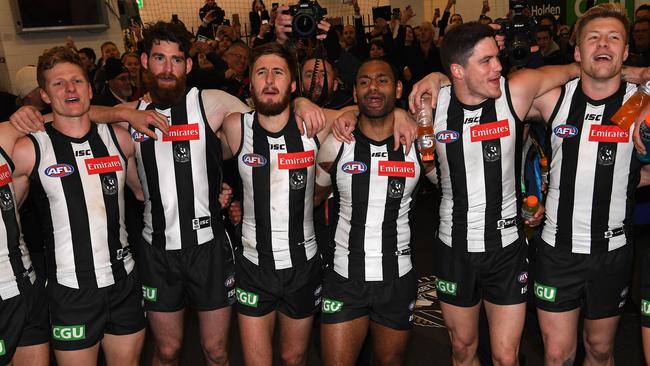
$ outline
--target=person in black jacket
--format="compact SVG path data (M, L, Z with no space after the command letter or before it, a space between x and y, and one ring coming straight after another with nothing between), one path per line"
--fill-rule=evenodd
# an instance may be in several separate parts
M125 103L129 101L132 94L133 90L130 80L130 73L119 59L110 58L105 61L104 67L106 75L106 85L101 93L93 98L91 104L111 107L121 103Z
M249 18L251 30L250 33L253 36L257 36L260 31L260 26L266 21L265 25L270 22L270 17L268 12L262 0L253 0L249 14Z

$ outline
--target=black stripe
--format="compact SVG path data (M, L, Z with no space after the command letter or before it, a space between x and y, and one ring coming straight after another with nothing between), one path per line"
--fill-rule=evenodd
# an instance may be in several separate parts
M326 260L326 265L329 268L333 268L333 258L336 245L335 242L335 236L340 215L340 192L338 188L337 176L338 172L337 167L342 155L345 144L340 144L340 146L336 156L330 167L328 172L330 176L332 184L332 192L333 196L332 199L326 199L324 204L329 205L328 210L328 233L329 235L327 243L327 253L323 253L323 256Z
M152 227L152 245L163 250L166 249L166 237L165 233L166 223L165 211L162 203L160 183L158 177L157 159L155 149L156 140L148 139L139 143L140 147L143 168L146 179L147 187L149 194L149 198L151 205ZM155 110L153 104L149 104L146 108L148 110ZM153 129L150 125L152 131Z
M122 278L126 277L127 273L123 261L117 259L118 250L122 249L122 244L120 240L120 233L124 219L120 214L120 209L119 190L125 188L118 185L119 181L116 172L100 173L98 178L102 187L104 204L106 209L107 229L107 240L110 260L112 267L114 280L117 281ZM111 156L105 144L98 134L92 134L88 141L94 158ZM113 184L117 189L113 192L108 190L110 184ZM124 176L126 176L127 165L122 166Z
M570 251L572 250L572 221L575 196L575 184L580 141L586 107L586 101L581 91L580 83L578 83L575 91L572 97L566 124L575 126L578 130L578 134L573 137L563 139L561 147L562 151L561 169L559 187L561 187L559 196L557 214L557 228L555 242L557 248L563 248ZM560 138L553 134L552 139Z
M382 278L385 280L397 279L399 276L399 268L398 257L396 254L398 241L397 222L402 202L404 198L403 195L391 197L390 192L402 187L402 194L405 194L406 188L406 177L388 177L386 189L385 206L382 229ZM405 161L403 147L394 152L392 138L386 145L386 149L388 153L388 161Z
M221 142L216 135L209 123L205 111L201 92L199 95L199 102L201 114L205 128L205 144L207 168L207 177L208 181L201 184L208 184L209 195L208 199L211 218L211 226L215 237L220 238L224 236L224 228L222 218L220 213L221 209L218 199L219 193L221 192L223 157L221 147Z
M351 226L348 241L349 257L348 268L349 278L357 280L365 280L365 225L367 217L370 178L373 173L372 161L369 142L358 130L354 130L354 136L356 141L354 144L354 161L364 162L367 168L365 172L353 175L351 181L352 185L351 190L351 195L352 209L350 223Z
M40 227L36 229L40 232L46 254L45 257L48 280L52 281L56 284L57 260L54 248L55 244L54 240L52 216L49 201L43 187L39 174L33 174L30 178L30 196L34 203L35 210L38 212ZM41 167L35 166L35 171Z
M15 199L10 183L0 187L0 198L3 202L3 207L8 209L2 209L2 218L6 231L8 256L14 276L18 279L26 270L22 261L22 253L20 247L20 229L16 212L17 208ZM4 150L0 146L0 153L7 164L8 173L12 174L14 167L13 163Z
M591 222L591 226L592 252L599 252L608 250L609 239L604 238L604 232L608 230L608 225L614 177L614 160L608 165L601 164L601 158L608 158L604 154L611 153L611 159L616 159L618 143L612 142L598 142L596 161L594 188L592 199ZM621 87L614 98L609 100L605 106L601 119L601 125L614 125L611 118L622 105L625 92L625 83L621 83ZM632 160L637 160L633 156Z
M503 179L502 164L502 158L511 159L502 155L502 150L501 139L493 139L481 141L483 159L485 196L485 229L484 233L485 249L487 251L498 249L502 247L500 230L496 230L498 220L502 219L502 210L503 196L502 183ZM480 120L480 124L492 123L498 121L495 106L495 100L489 99L482 109ZM498 158L489 159L497 154Z
M452 89L452 91L447 113L447 130L456 131L459 135L458 140L452 143L446 144L446 152L449 169L453 203L452 214L452 228L451 232L452 240L452 247L457 248L462 251L467 251L467 229L468 197L465 161L464 160L464 143L463 134L464 112L455 95Z
M182 248L198 245L197 233L193 228L192 222L195 218L194 193L193 178L191 160L191 150L189 141L172 141L172 152L174 156L174 169L179 220L179 225ZM188 124L187 107L187 96L179 103L171 108L171 117L172 125L176 126ZM185 154L189 160L184 160L179 157Z
M58 164L64 163L69 164L75 169L74 174L59 178L61 181L69 218L76 274L79 288L94 288L98 287L97 281L94 270L93 253L93 247L90 234L88 211L85 201L85 194L79 170L71 143L63 139L54 129L51 125L47 125L46 130L52 142L53 151ZM95 129L94 124L91 128Z
M259 258L259 266L263 268L268 268L275 269L275 262L272 253L271 219L270 194L270 159L269 144L266 132L260 125L258 119L258 114L255 112L252 127L253 149L253 153L263 156L266 160L266 165L252 168L252 184L254 188L253 198L255 222L256 240L256 245Z
M288 174L288 180L289 202L288 210L289 216L288 222L289 242L290 255L293 267L302 266L307 260L307 254L305 248L304 222L305 206L305 196L307 188L307 184L313 184L313 178L312 182L308 182L308 168L301 168L299 169L291 169L285 172L280 171L279 174ZM287 153L293 153L305 151L300 133L294 121L292 113L285 129L284 137L286 146ZM302 177L305 186L300 189L292 189L290 182L298 177Z

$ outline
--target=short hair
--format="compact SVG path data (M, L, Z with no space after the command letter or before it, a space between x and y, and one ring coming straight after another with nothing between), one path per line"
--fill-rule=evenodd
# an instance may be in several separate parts
M191 35L182 25L170 22L159 21L155 23L147 25L143 31L144 45L144 51L149 57L153 45L164 41L177 44L179 48L184 54L185 58L189 58L189 52L192 46Z
M275 55L285 60L288 66L288 67L292 82L296 80L296 70L297 62L295 58L289 50L288 50L282 45L276 42L269 42L254 48L253 48L249 54L249 67L252 68L255 63L260 57L268 55Z
M380 57L375 57L373 58L369 58L363 61L360 65L358 69L357 73L355 77L355 83L356 85L356 80L359 76L359 72L364 65L368 63L375 62L381 62L387 65L388 65L393 77L394 82L397 84L397 83L400 79L398 75L399 75L394 65L385 59Z
M225 52L226 53L232 49L235 48L242 48L246 50L248 54L249 52L250 54L250 48L247 44L243 42L238 40L239 41L230 41L232 42L231 45L229 45Z
M558 24L558 21L555 16L550 13L545 13L540 16L539 17L538 23L542 23L540 22L544 19L548 19L552 21L553 27L553 28L557 28Z
M104 47L108 45L112 45L117 48L117 45L113 42L111 41L107 41L103 43L102 44L100 47L100 51L101 49L103 53L103 51Z
M587 24L593 20L603 18L613 18L620 21L622 23L624 30L623 39L626 40L628 36L629 22L624 10L619 4L604 3L593 7L587 10L576 22L576 43L580 44L583 29Z
M386 48L384 43L382 39L378 38L373 38L370 42L370 46L374 45L382 49L386 52Z
M319 60L318 62L322 64L323 62L324 61L328 63L332 69L335 76L336 76L337 72L336 66L325 57L317 57L313 55L307 57L301 62L300 66L300 70L301 72L308 61L317 59Z
M95 51L92 48L86 47L85 48L81 48L78 52L78 53L82 53L88 58L94 61L96 60L96 55Z
M44 89L46 84L44 73L59 64L66 63L70 63L78 66L81 70L86 80L88 80L88 78L80 58L77 53L67 47L62 46L58 46L47 50L39 57L37 68L37 80L39 87Z
M644 4L642 5L641 5L636 9L634 15L635 13L635 17L639 11L644 11L642 10L649 11L650 11L650 4Z
M548 26L541 26L537 29L536 33L545 32L547 32L550 38L553 38L554 34L553 30Z
M458 64L466 66L468 59L472 56L475 45L485 38L490 38L494 37L494 31L489 25L481 24L475 21L459 24L449 32L445 34L442 45L440 49L440 54L442 65L449 76L451 64Z

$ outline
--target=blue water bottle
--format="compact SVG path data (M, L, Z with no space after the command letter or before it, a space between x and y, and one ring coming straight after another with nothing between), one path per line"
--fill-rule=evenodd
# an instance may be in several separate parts
M644 163L650 163L650 115L648 115L643 123L641 121L640 131L640 135L641 139L644 144L646 149L646 155L637 154L640 161Z

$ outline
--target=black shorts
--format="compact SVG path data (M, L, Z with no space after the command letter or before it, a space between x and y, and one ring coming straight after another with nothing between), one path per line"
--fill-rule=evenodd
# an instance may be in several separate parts
M645 251L642 262L641 271L641 286L640 290L641 304L641 325L644 327L650 327L650 248L646 248Z
M552 312L563 312L573 310L581 307L586 319L599 319L619 315L626 301L629 290L633 267L633 250L630 244L610 252L590 254L578 254L550 246L540 238L536 238L537 242L537 256L535 266L534 293L537 307L542 310Z
M178 250L164 250L145 243L142 247L138 264L142 279L142 288L146 311L169 312L178 311L187 307L200 311L211 311L232 305L235 300L235 279L232 252L229 241L224 237L220 240L215 239L209 243Z
M453 305L463 307L470 307L479 303L481 299L497 305L512 305L526 302L528 287L528 264L527 257L528 245L525 238L521 238L504 248L492 251L475 253L455 249L444 244L440 239L435 238L436 247L435 260L437 271L436 278L437 295L440 301Z
M275 270L262 268L251 262L242 255L238 254L236 263L237 283L236 294L237 300L236 311L242 315L258 317L266 315L275 310L295 319L302 319L313 315L318 311L321 299L322 281L322 262L318 253L300 267Z
M112 285L102 288L74 289L49 281L47 289L51 320L52 343L55 350L79 350L88 348L93 346L103 339L104 334L119 335L127 335L136 333L145 328L145 320L142 305L142 292L138 276L135 270L130 274Z
M402 277L389 281L357 281L348 279L340 275L333 270L328 270L324 276L323 293L323 299L321 309L321 322L327 324L334 324L349 321L364 316L369 316L372 321L387 327L398 330L409 330L412 326L415 302L417 294L417 281L415 270L410 271Z
M4 300L0 300L0 365L8 364L12 359L17 347L29 346L41 344L45 343L49 341L49 320L46 302L45 304L43 289L32 283L28 277L24 277L19 284L20 294L9 299Z

